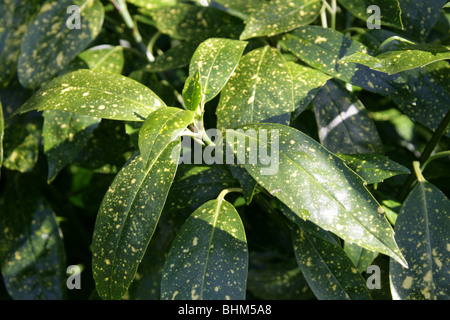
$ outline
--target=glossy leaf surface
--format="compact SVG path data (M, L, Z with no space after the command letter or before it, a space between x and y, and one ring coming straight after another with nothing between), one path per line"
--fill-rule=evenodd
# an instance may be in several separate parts
M53 80L47 85L39 90L17 111L22 113L33 110L56 110L69 111L84 115L116 120L143 121L150 113L159 108L165 106L164 102L152 91L138 82L120 75L111 73L105 73L89 70L80 70L66 74Z
M161 285L161 298L168 300L240 300L245 298L248 257L245 233L240 217L235 208L228 201L220 199L210 200L195 211L188 218L177 235L170 249L164 269Z

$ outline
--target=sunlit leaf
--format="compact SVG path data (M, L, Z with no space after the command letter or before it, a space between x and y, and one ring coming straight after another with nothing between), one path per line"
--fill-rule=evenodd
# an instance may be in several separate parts
M218 129L233 128L241 124L261 121L272 122L289 123L291 111L294 111L293 96L293 83L285 61L279 51L268 46L253 50L242 57L236 70L222 91L216 113L218 120Z
M292 30L298 27L309 24L315 20L319 14L322 5L320 0L275 0L273 1L264 3L259 7L249 16L245 20L246 27L240 37L240 39L247 39L262 36L271 36L288 31Z
M110 73L106 73L83 69L70 73L64 75L53 80L48 84L39 90L20 108L18 112L22 113L34 110L56 110L69 111L84 115L109 119L118 120L143 121L150 113L159 108L165 106L164 102L152 91L138 82L126 77L116 74Z
M235 152L243 154L242 158L247 159L244 166L254 179L270 193L284 203L296 214L303 219L311 221L326 230L331 231L345 240L355 243L369 250L381 252L390 256L405 265L405 262L395 242L393 230L383 214L383 209L364 186L363 180L347 167L342 160L328 151L315 141L298 130L283 125L259 123L246 125L238 127L241 131L226 132L227 145ZM251 141L259 147L258 155L255 164L250 163L251 155L257 151L251 147Z
M177 165L177 158L173 159L174 155L179 154L179 141L175 141L170 144L158 155L146 162L137 152L119 172L105 195L98 213L93 236L92 250L93 254L93 274L96 284L97 291L103 299L121 299L126 292L135 275L138 266L143 256L156 227L174 177Z

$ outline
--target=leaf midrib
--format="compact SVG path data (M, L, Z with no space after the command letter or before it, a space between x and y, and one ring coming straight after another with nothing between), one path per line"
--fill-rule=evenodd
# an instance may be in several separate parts
M395 256L399 257L389 246L385 244L385 242L380 239L364 225L344 207L342 203L331 194L330 194L328 190L323 187L314 177L310 175L308 171L302 167L287 155L285 153L281 152L280 151L280 155L281 155L288 159L288 161L292 163L304 172L315 184L319 186L319 188L323 190L325 194L329 196L329 198L333 199L347 214L347 216L351 217L359 225L362 227L371 234L375 236L373 237L382 244L384 245L384 247L394 254L395 254ZM253 139L258 141L259 142L256 138L252 136L246 135L238 131L234 132L238 134L244 135L244 137L249 137L249 139Z

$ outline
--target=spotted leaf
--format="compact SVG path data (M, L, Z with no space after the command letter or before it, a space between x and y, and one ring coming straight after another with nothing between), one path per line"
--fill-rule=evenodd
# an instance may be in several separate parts
M266 46L252 51L243 56L236 70L222 91L217 109L218 129L233 128L241 124L260 121L289 123L290 117L290 113L294 110L293 95L293 85L287 65L279 51L273 48Z
M319 131L319 137L323 146L333 153L383 153L383 146L374 123L360 100L335 81L328 81L326 85L321 88L314 99L314 110Z
M127 2L132 4L136 6L148 9L153 9L168 6L172 6L177 4L178 0L131 0L127 0Z
M409 169L393 161L384 155L376 154L337 154L344 161L346 165L354 171L368 184L383 182L384 180L397 175L410 173Z
M304 231L298 227L294 227L293 232L293 246L297 261L303 274L311 289L318 300L328 300L332 299L343 300L370 300L371 297L364 279L340 246L336 243L332 244Z
M327 74L343 81L360 87L368 91L387 96L409 97L404 81L397 75L389 75L373 70L366 66L350 62L340 61L344 57L358 52L369 53L367 47L337 31L317 26L305 26L297 29L293 32L284 36L282 44L290 51L300 59L312 67L322 71Z
M199 78L199 74L198 69L194 75L189 76L186 80L182 93L183 100L185 108L194 112L201 113L200 109L204 100L204 94L202 89L202 85Z
M445 61L440 61L421 68L405 71L400 74L406 81L410 89L411 95L410 99L394 99L400 108L413 122L420 123L433 130L437 129L444 116L450 109L450 105L447 100L450 94L450 77L448 77L450 70L449 64ZM450 137L450 129L447 128L446 135Z
M155 60L146 65L144 70L151 72L158 72L176 69L188 66L191 59L193 55L199 44L199 41L191 40L193 41L182 42L172 47L166 51L162 54L155 57Z
M136 271L154 232L175 174L179 152L179 141L175 141L170 144L158 155L147 161L142 158L139 153L135 154L117 175L103 198L97 217L94 230L92 247L93 259L93 274L96 285L97 291L103 299L121 299L126 292L135 275Z
M210 38L200 44L193 56L190 63L189 72L190 76L194 76L198 71L199 75L199 81L201 85L205 103L213 99L222 89L237 66L247 44L246 42L236 40L216 38Z
M4 127L4 123L3 108L0 100L0 169L1 169L3 162L3 145ZM0 170L0 174L1 176L1 172Z
M381 252L392 257L401 263L406 264L395 242L393 230L383 213L383 209L365 187L362 179L346 166L343 161L308 136L293 128L279 124L258 123L240 126L235 130L226 134L226 142L228 146L245 160L244 166L254 179L270 193L284 203L296 214L302 219L311 221L321 227L334 233L345 240L355 243L369 250ZM253 159L254 165L249 161Z
M141 12L150 16L153 20L156 26L162 33L166 34L175 39L186 40L204 40L213 37L220 37L237 39L243 28L242 22L238 18L233 17L222 11L209 7L203 7L185 3L178 3L177 5L168 7L162 7L151 10L141 9Z
M394 74L399 72L422 67L431 63L442 60L450 59L450 47L426 45L404 45L398 50L384 52L378 55L373 56L359 52L345 57L340 61L345 61L357 63L365 65L371 68L371 69L390 74Z
M181 164L178 168L176 176L168 196L164 210L171 211L180 209L195 205L199 205L218 196L223 189L238 186L235 180L225 167L218 165L197 165Z
M426 0L422 1L406 0L398 0L401 8L402 19L405 29L404 36L420 41L425 41L431 30L437 22L442 8L447 0Z
M247 245L244 227L239 215L234 206L225 200L219 198L207 202L192 213L187 219L173 242L164 267L161 285L161 298L167 300L238 300L245 299L248 258Z
M52 181L60 171L64 167L73 160L76 156L86 144L93 130L98 126L100 119L93 117L81 115L66 111L52 110L46 110L44 113L44 122L42 135L44 139L44 154L46 155L48 163L48 182Z
M381 16L380 17L380 25L392 26L399 29L403 29L403 25L401 17L401 10L400 5L398 0L362 0L364 1L356 0L338 0L341 5L346 9L354 16L364 21L368 21L368 19L375 13L367 8L371 6L375 5L379 7Z
M78 58L84 61L89 69L101 72L109 72L121 74L124 66L124 59L123 48L120 46L97 46L84 51L78 55Z
M332 77L318 70L308 67L292 62L288 62L287 65L291 74L293 82L293 95L295 106L295 110L293 116L294 119L301 114L306 108L313 99L322 86Z
M194 118L194 112L172 107L165 107L157 110L150 114L148 118L144 122L139 132L139 148L143 159L151 159L156 155L166 148L168 144L177 139L180 132L184 130L187 126L193 122Z
M12 1L4 1L0 2L0 11L2 14L0 17L0 37L1 41L0 50L0 87L6 87L16 73L17 63L22 39L27 29L27 25L35 12L37 11L40 0L32 0L24 2L19 0Z
M21 113L33 110L56 110L69 111L84 115L116 120L143 121L150 113L159 108L165 106L164 102L152 91L138 82L126 77L116 74L83 69L70 73L64 75L53 80L34 94L17 112Z
M408 269L404 268L393 261L390 262L390 270L391 290L394 299L431 300L439 299L448 300L450 296L450 237L450 226L449 215L450 201L438 188L427 182L418 182L406 199L401 208L395 224L395 231L399 247L405 258L412 267Z
M25 87L30 88L36 88L50 80L92 42L99 33L103 23L104 11L101 1L95 0L52 0L46 2L41 8L36 17L30 23L22 41L21 45L17 71L20 83ZM68 11L68 7L72 5L76 5L80 12L79 26L69 26L69 22L73 19ZM74 14L79 13L76 10Z
M320 0L277 0L263 3L257 10L245 19L246 26L240 37L243 40L255 37L266 36L273 36L311 23L318 17L322 5Z
M57 300L65 298L66 261L64 246L56 216L46 199L38 192L39 186L35 184L36 179L31 180L23 176L6 175L9 181L9 187L6 191L6 196L2 197L0 204L0 227L2 231L0 235L0 266L6 290L11 298L17 300Z

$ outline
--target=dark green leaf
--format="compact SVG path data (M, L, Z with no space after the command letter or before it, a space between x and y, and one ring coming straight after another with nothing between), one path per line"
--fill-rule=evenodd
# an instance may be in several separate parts
M422 67L431 63L442 60L450 59L450 47L438 46L424 46L411 45L407 46L403 46L400 50L384 52L378 55L373 56L363 53L356 53L345 57L340 61L345 61L363 64L371 68L371 69L390 74L394 74L399 72Z
M94 231L92 248L93 256L93 273L96 284L97 291L103 299L121 299L126 292L135 275L138 266L145 252L147 246L154 232L175 174L178 158L173 156L179 155L179 141L175 141L170 144L158 155L146 162L138 153L125 165L117 175L107 192L102 202L97 218Z
M411 172L407 168L391 160L387 157L383 155L377 154L337 154L344 161L346 165L354 171L368 184L383 182L386 179L401 174L408 174Z
M290 51L309 65L324 72L325 73L336 78L375 93L387 96L409 96L402 79L397 75L389 75L373 70L366 66L354 63L340 61L344 57L359 52L368 53L368 48L362 44L352 39L337 31L316 26L305 26L295 30L292 34L288 34L283 37L283 44Z
M364 279L341 248L326 241L321 240L297 227L295 227L292 234L294 250L298 263L307 282L317 298L321 300L337 299L338 300L369 300L371 297Z
M4 122L3 109L1 101L0 102L0 170L1 170L1 169L3 162L3 146L4 128ZM0 176L1 175L1 171L0 172Z
M238 64L247 43L242 41L227 39L211 38L201 43L195 52L190 63L189 73L192 78L198 70L199 73L200 81L203 93L205 97L203 102L207 102L213 99L222 89L234 71Z
M324 229L332 231L343 239L357 244L369 250L376 251L389 255L403 264L406 264L394 240L394 232L383 214L383 209L364 186L362 179L347 167L342 160L328 151L315 141L298 130L283 125L259 123L240 126L238 130L227 132L226 138L227 144L233 151L245 154L241 157L249 160L251 153L256 153L256 148L251 148L252 144L247 145L246 139L259 147L259 157L254 165L247 161L244 166L254 179L270 193L282 201L295 213L300 217L311 221ZM268 159L264 159L266 154Z
M68 111L51 110L47 110L43 112L44 118L44 122L42 135L44 139L44 152L47 157L48 165L48 182L52 181L60 171L64 167L73 160L76 156L86 144L93 130L98 126L100 119L88 116L76 114Z
M330 151L334 153L383 153L383 146L374 123L360 100L335 81L328 81L326 85L320 90L314 99L314 109L319 130L319 135L322 145Z
M349 257L360 273L367 271L367 268L373 263L374 259L378 256L378 252L370 251L363 248L353 243L345 242L343 248L348 257Z
M402 111L414 122L420 123L431 129L435 130L445 115L450 109L448 98L450 95L450 78L448 75L450 71L450 67L447 62L443 61L428 65L423 68L406 71L400 74L406 81L410 89L411 95L411 99L407 100L403 99L395 99ZM447 130L447 136L450 136L450 130Z
M127 2L132 4L136 6L148 9L153 9L168 6L172 6L177 4L178 0L126 0Z
M218 198L207 202L192 213L178 233L172 245L164 267L161 285L161 298L167 300L230 300L245 299L248 257L246 237L244 228L239 215L234 207L222 198Z
M177 174L168 196L164 210L167 211L171 211L185 208L192 205L199 205L218 196L223 189L238 186L236 182L225 167L217 165L212 166L212 165L205 166L201 165L189 165L183 164L178 167Z
M101 2L97 0L49 0L43 5L35 18L30 23L21 44L20 54L18 61L18 75L20 83L25 87L30 88L36 88L49 80L59 72L84 49L92 42L99 33L103 23L104 11ZM71 16L67 11L68 7L72 5L77 5L80 11L80 28L73 28L68 26L69 22L73 22Z
M263 121L272 122L289 123L290 117L290 113L294 111L293 96L293 83L285 61L279 51L273 48L266 46L252 51L243 56L236 70L222 91L217 109L218 127L220 129L233 128L241 124Z
M368 7L374 5L378 6L381 14L380 19L380 25L392 26L403 30L403 26L401 16L401 9L398 0L362 0L364 1L356 0L338 0L341 5L350 12L354 16L362 20L366 21L372 16L373 12L369 11L368 13Z
M16 0L12 1L1 1L0 4L0 26L2 26L0 30L0 88L7 86L15 74L17 66L17 61L20 49L20 45L23 37L27 29L27 25L32 16L38 8L40 0L30 0L25 2L20 0Z
M154 21L156 26L162 33L166 34L175 39L199 41L212 37L220 37L237 39L243 28L242 22L237 18L231 16L222 11L209 7L202 7L191 4L183 3L178 3L177 5L169 7L163 7L151 10L147 10L141 9L141 12L149 15Z
M396 236L399 247L411 267L406 269L391 260L390 265L391 288L394 299L431 300L439 299L448 300L450 296L450 240L449 236L450 226L449 215L450 201L438 188L427 182L418 182L406 199L400 210L395 227Z
M447 0L425 0L421 1L409 0L398 0L401 8L402 18L405 29L404 35L409 38L421 41L426 40L431 30L437 21L442 8Z
M55 300L64 298L65 286L65 273L66 267L64 245L61 238L61 232L54 212L43 196L39 194L33 180L27 180L10 174L7 178L17 180L9 182L9 187L0 204L0 227L2 231L0 235L0 265L4 283L10 297L17 300Z
M243 192L245 199L247 205L249 205L252 201L255 191L256 191L257 183L242 165L236 164L238 165L229 164L228 166L231 172L233 177L238 181L240 185L243 190Z
M263 36L273 36L277 34L289 31L301 26L309 24L315 20L318 16L322 7L322 4L320 0L276 0L264 3L251 14L245 21L246 26L239 39L246 39Z
M184 67L188 65L193 55L199 44L199 41L191 40L193 41L182 42L164 52L164 53L156 57L154 61L146 65L144 70L151 72L159 72L176 69Z
M40 137L41 133L38 126L35 122L27 123L19 122L5 128L4 135L4 152L3 167L11 170L15 170L23 173L32 171L38 159Z
M165 107L157 110L150 114L143 124L139 132L139 147L142 159L152 159L166 148L168 144L177 139L179 135L187 126L193 122L194 118L194 112L172 107Z
M80 70L64 75L55 79L39 90L20 108L18 112L22 113L33 110L56 110L69 111L80 114L109 119L118 120L143 121L150 113L159 108L165 106L164 102L154 93L149 89L138 82L120 75L111 73L105 73L89 70Z

